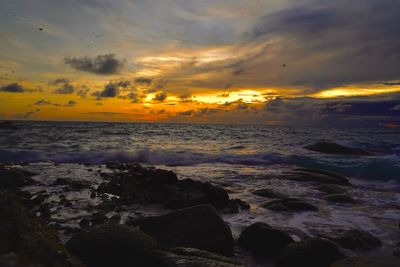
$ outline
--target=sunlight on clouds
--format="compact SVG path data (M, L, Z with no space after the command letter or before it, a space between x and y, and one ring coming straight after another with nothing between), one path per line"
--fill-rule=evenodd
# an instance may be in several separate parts
M311 96L313 96L319 98L328 98L343 97L362 96L366 96L379 94L390 93L400 92L400 87L388 88L370 88L364 89L357 87L359 88L338 88L328 89L317 93Z

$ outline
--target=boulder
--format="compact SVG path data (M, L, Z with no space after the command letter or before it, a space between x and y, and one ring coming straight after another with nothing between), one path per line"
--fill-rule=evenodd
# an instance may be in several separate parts
M119 196L118 200L119 204L131 204L136 203L149 204L154 203L163 205L169 209L179 209L202 204L209 204L219 209L224 209L232 204L226 191L221 187L207 182L197 181L190 179L179 180L174 172L170 171L152 168L146 168L136 164L130 165L126 164L112 165L108 165L114 169L114 173L104 174L108 181L101 184L97 189L97 193L108 193Z
M343 194L330 194L326 196L323 198L327 201L335 203L351 203L353 204L357 202L350 196Z
M317 152L328 154L346 155L359 156L369 156L373 154L365 150L357 148L348 147L338 144L330 142L319 142L317 143L305 146L306 149Z
M34 173L33 173L16 168L7 167L3 165L0 165L0 191L7 192L18 192L21 187L28 186L35 184L35 182L31 177L35 175Z
M278 192L276 192L270 189L266 188L262 189L260 189L253 192L254 195L270 198L275 198L282 199L280 198L285 198L287 197L283 194Z
M291 198L285 198L283 199L275 200L262 204L261 206L267 209L274 211L286 211L295 212L314 211L318 211L317 207L313 205L303 201L299 199Z
M56 232L49 228L41 221L27 210L21 206L19 202L14 196L6 194L0 194L0 255L8 254L15 255L18 262L24 263L16 266L24 266L35 265L47 267L79 267L83 266L77 259L70 255L61 243Z
M294 241L289 235L282 231L274 228L264 223L258 222L251 225L244 229L239 238L239 245L243 248L250 251L250 252L257 257L270 258L277 258L285 247L294 242Z
M278 261L278 266L281 267L307 266L308 267L329 267L333 263L346 257L341 253L337 246L332 242L326 239L318 238L306 238L299 242L291 244L285 248L282 252L280 257Z
M338 262L334 263L331 267L396 267L400 266L400 259L388 256L383 257L371 256L360 256L356 257L353 257L338 261Z
M342 247L347 249L356 250L370 250L375 249L382 246L382 242L378 238L367 232L362 230L357 229L345 230L341 230L339 229L334 232L326 234L320 235L337 243Z
M234 242L230 228L216 212L214 208L210 205L199 205L193 207L174 211L161 216L149 217L138 222L140 230L150 235L164 245L171 247L190 247L205 250L227 256L233 255Z
M66 244L67 249L88 267L115 267L138 266L144 267L159 266L159 257L154 252L154 250L160 248L159 244L152 239L151 237L136 229L121 225L112 224L108 225L106 225L88 227L75 234Z

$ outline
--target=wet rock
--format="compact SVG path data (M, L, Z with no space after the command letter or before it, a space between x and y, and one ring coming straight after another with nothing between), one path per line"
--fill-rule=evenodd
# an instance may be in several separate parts
M33 173L16 168L7 167L3 165L0 165L0 191L7 192L18 192L21 187L35 185L35 181L30 177L36 175Z
M230 205L230 200L226 191L221 187L207 182L197 181L190 179L179 180L175 174L171 171L143 167L137 164L130 165L126 164L110 164L109 168L116 170L112 173L106 174L108 181L101 184L97 189L97 193L107 193L119 196L118 204L131 204L136 203L147 204L156 203L164 205L167 209L177 209L189 207L202 204L209 204L219 209L224 209Z
M400 249L397 249L393 251L393 256L397 258L400 258Z
M287 211L294 212L313 211L318 211L317 207L313 205L303 201L299 199L291 198L286 198L284 199L275 200L262 204L261 206L267 209L274 211Z
M339 144L328 142L319 142L314 144L305 146L305 148L309 150L327 154L347 155L360 156L368 156L373 154L363 149L362 149L343 146Z
M335 263L330 267L396 267L400 266L400 259L398 259L391 257L386 256L384 257L362 256L358 256L360 257L353 257L342 260Z
M0 193L0 255L14 253L18 259L23 259L25 263L22 266L34 265L48 267L58 266L63 267L79 267L83 265L80 262L68 253L58 238L57 233L43 223L35 216L21 206L16 198L12 196Z
M277 258L285 247L294 242L294 241L289 235L282 231L274 228L265 223L257 222L244 229L239 238L239 245L243 248L250 251L254 255L258 257L269 258Z
M92 225L100 225L106 223L108 220L107 216L103 213L102 212L98 212L93 214L92 213L91 220Z
M345 177L328 171L312 169L302 168L300 168L296 169L287 175L283 175L282 178L290 179L291 180L302 181L315 182L321 184L331 184L344 185L348 185L350 184L349 179Z
M44 219L48 219L51 215L52 212L51 212L49 203L44 203L39 207L38 211L40 212L40 217Z
M90 183L83 181L77 181L64 178L57 178L53 183L54 186L68 186L68 188L65 188L64 191L69 191L67 190L75 191L79 191L85 189L90 188Z
M351 197L347 195L343 194L330 194L326 196L323 198L327 201L335 203L356 203L356 201Z
M233 255L233 250L234 242L231 231L229 227L216 212L214 208L210 205L201 205L193 207L174 211L164 215L146 218L139 222L139 229L150 235L163 244L170 247L180 246L183 247L190 247L205 250L227 256Z
M237 213L243 210L248 210L250 209L250 205L246 202L242 200L238 199L231 199L228 204L223 210L224 213Z
M121 216L122 215L116 214L114 215L109 218L109 222L112 223L116 223L116 224L120 222L121 220Z
M281 267L308 266L306 267L329 267L333 263L346 257L341 252L335 244L328 240L320 238L306 238L299 242L291 244L285 248L282 252L278 262L278 266Z
M270 189L264 188L265 189L260 189L253 192L254 195L270 198L276 198L280 199L288 197L283 194L278 192L276 192Z
M230 259L213 253L192 248L185 248L177 247L179 248L174 248L169 251L158 251L158 255L162 258L162 266L171 267L237 267L244 266L239 263Z
M88 227L75 235L65 244L69 251L84 263L88 267L115 267L138 266L144 267L161 266L159 261L160 257L153 251L161 247L151 237L136 229L121 225L109 225L105 225Z
M82 228L86 228L90 226L91 222L89 219L85 218L84 218L79 222L79 226Z
M325 185L319 186L317 189L322 192L330 194L342 194L347 192L348 191L344 188L340 186L331 184L327 184Z
M356 229L346 230L341 230L339 229L334 232L327 234L320 235L337 243L342 247L347 249L356 250L370 250L375 249L382 246L382 242L376 237L369 233L365 231Z

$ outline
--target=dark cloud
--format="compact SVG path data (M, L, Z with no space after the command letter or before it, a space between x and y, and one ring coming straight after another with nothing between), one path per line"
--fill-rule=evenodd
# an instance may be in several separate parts
M152 100L155 101L159 102L163 102L168 96L166 92L160 92L156 94Z
M291 5L277 12L261 17L249 32L250 40L257 42L274 41L278 43L269 47L273 55L270 62L274 62L277 68L283 64L288 64L280 78L275 80L270 76L271 83L282 85L308 86L311 93L323 88L339 86L353 83L400 80L400 56L400 2L396 0L365 0L361 2L357 0L345 0L329 1L305 0L296 5ZM270 64L265 59L265 64Z
M44 99L41 99L37 101L32 105L37 105L41 106L48 105L57 105L58 107L58 104L54 104L51 102Z
M131 86L131 83L128 81L120 81L116 82L109 82L109 83L105 85L104 89L101 91L96 92L92 95L99 97L100 98L108 98L117 97L119 93L121 88L127 88Z
M14 93L22 93L26 91L20 84L16 83L13 83L0 87L0 91Z
M191 110L190 110L182 112L177 113L178 116L198 116L196 117L206 116L218 113L220 111L219 109L211 108L199 108L201 109Z
M77 105L77 102L72 100L70 100L63 106L68 107L72 107Z
M145 85L149 85L151 84L153 79L152 78L142 77L138 77L140 78L136 78L135 81L136 84Z
M75 69L81 71L83 71L100 75L109 75L118 73L122 70L125 65L126 61L116 58L114 54L107 54L103 55L99 55L93 58L87 57L68 57L64 59L64 63Z
M69 80L65 78L58 78L50 82L48 83L52 85L57 85L69 83Z
M15 118L20 119L28 119L32 117L36 114L40 112L40 109L35 109L37 110L27 112L25 113L18 113L14 115Z
M83 98L86 97L90 90L86 85L82 85L80 89L77 91L77 95Z
M54 92L57 94L72 94L75 90L74 86L72 84L68 83L64 83L61 87L56 89Z

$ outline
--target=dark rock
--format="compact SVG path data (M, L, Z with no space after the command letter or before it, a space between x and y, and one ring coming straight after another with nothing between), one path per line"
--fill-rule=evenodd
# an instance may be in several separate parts
M170 267L238 267L242 265L237 262L230 259L213 253L192 248L184 248L179 247L171 249L170 251L158 251L158 253L162 259L163 266Z
M21 206L16 198L12 196L0 193L0 255L14 253L18 259L23 259L25 263L19 266L25 266L34 265L48 267L58 266L63 267L79 267L83 265L80 262L68 253L58 238L57 233L48 227L35 216Z
M285 248L282 252L278 262L278 267L293 267L297 266L318 267L329 267L333 263L346 257L341 252L335 244L328 240L320 238L306 238L299 242L291 244Z
M97 189L97 193L108 193L119 196L118 204L131 204L135 203L148 204L155 203L164 205L167 209L177 209L189 207L202 204L209 204L219 209L224 209L230 205L229 197L226 191L221 187L207 182L197 181L190 179L179 180L175 174L171 171L143 167L137 164L109 164L109 167L114 169L114 173L104 174L108 181L101 184Z
M400 249L397 249L393 251L393 256L399 258L400 258Z
M327 184L325 185L319 186L317 189L322 192L330 194L342 194L346 192L347 190L344 188L340 186L331 184Z
M275 198L282 199L280 198L284 198L288 197L283 194L266 188L264 189L260 189L253 192L254 195L270 198Z
M174 211L164 215L146 218L139 223L139 228L156 239L156 240L165 245L171 247L179 246L196 248L209 251L228 256L233 255L233 250L234 242L231 231L229 227L216 212L214 208L210 205L201 205L193 207Z
M365 256L360 256L356 257L353 257L342 260L335 263L330 267L396 267L400 266L400 259L398 259L388 256L383 257Z
M362 230L354 229L349 230L337 230L331 233L320 235L337 243L342 247L347 249L370 250L383 246L381 242L378 238L367 232Z
M92 199L96 197L96 192L94 191L92 191L90 195L90 199L91 197Z
M160 257L153 251L160 247L151 237L136 229L121 225L109 225L105 225L89 227L72 236L72 238L65 244L69 251L89 267L119 267L136 266L145 267L162 266L159 261Z
M92 214L91 219L92 226L93 225L100 225L106 223L108 219L106 215L105 214L101 212L99 212Z
M296 169L287 175L283 175L282 178L299 181L304 181L315 182L321 184L329 184L348 185L350 184L349 179L345 177L328 171L311 169L301 168Z
M349 155L358 156L367 156L372 155L371 153L365 150L357 148L346 147L335 143L327 142L321 142L314 144L305 146L305 148L309 150L327 154Z
M90 188L90 183L83 181L77 181L64 178L57 178L53 183L54 186L68 186L68 188L65 188L65 190L78 191L88 188Z
M287 198L283 199L275 200L262 204L261 206L270 210L275 211L289 211L293 212L314 211L318 211L317 207L313 205L298 199L292 198Z
M246 202L242 200L238 199L231 199L226 207L223 209L224 213L237 213L243 210L248 210L250 209L250 205Z
M244 229L239 238L239 245L245 249L250 251L254 255L258 257L271 258L277 258L283 249L288 245L295 241L289 235L284 232L280 230L275 229L268 225L264 223L259 222L255 223Z
M40 217L46 219L50 217L51 215L50 205L48 203L44 203L39 207L38 211L40 212Z
M351 197L347 195L343 194L330 194L326 196L323 198L327 201L337 203L356 203L356 201Z
M109 220L111 223L119 223L121 219L121 215L117 214L116 214L112 216L111 217Z
M90 226L91 222L89 219L85 218L84 218L79 222L79 226L82 228L86 228Z
M14 193L18 191L21 187L33 185L35 184L35 182L31 177L35 175L34 173L33 173L16 168L6 167L4 165L0 165L0 191L7 192L12 192Z

